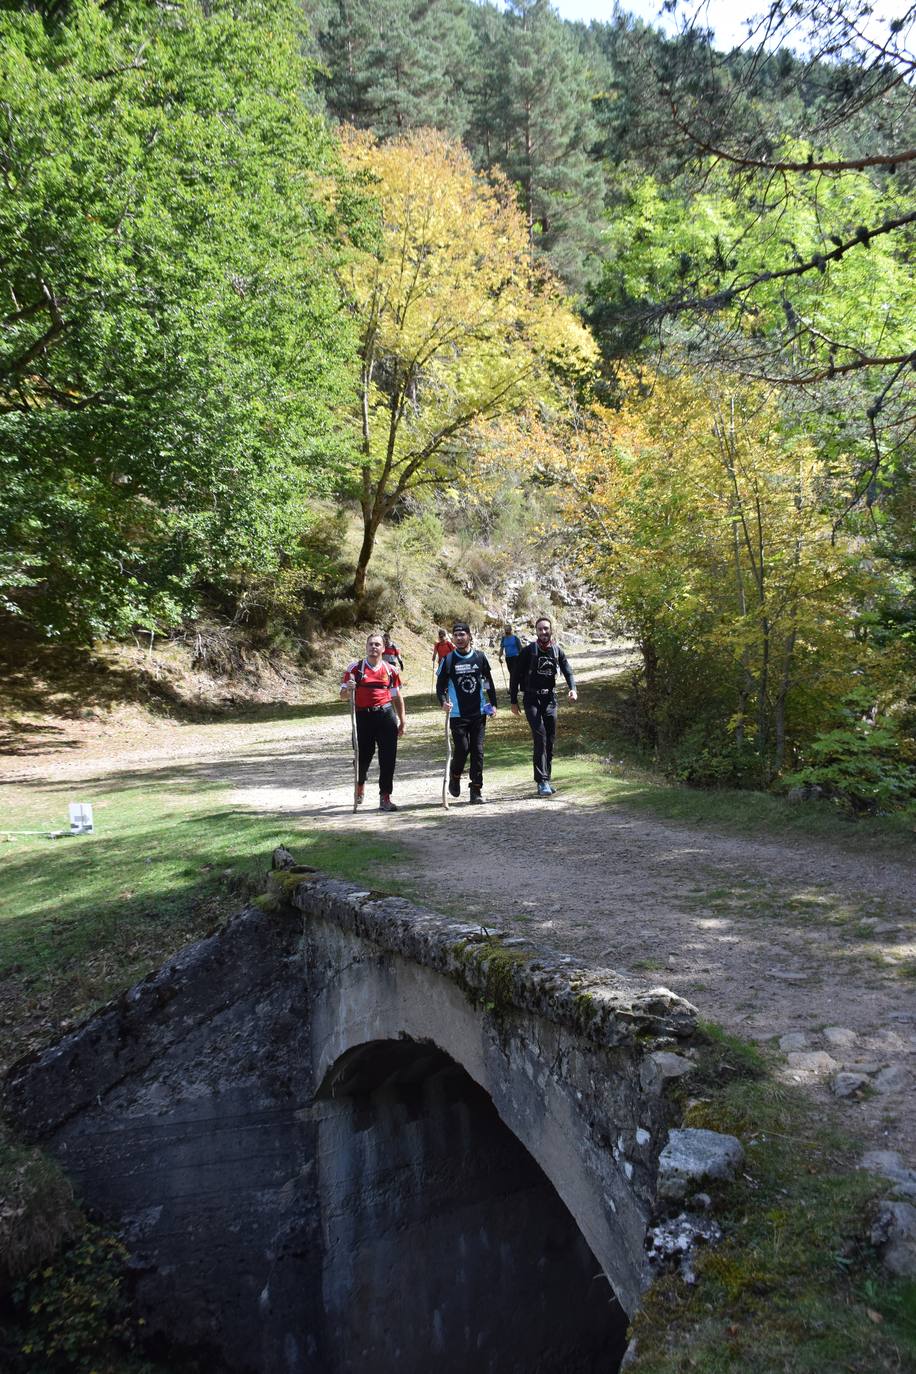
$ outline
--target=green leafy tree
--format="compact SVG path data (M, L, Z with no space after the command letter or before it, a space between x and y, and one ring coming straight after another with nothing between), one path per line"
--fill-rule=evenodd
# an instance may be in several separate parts
M317 181L334 171L334 153L322 123L303 106L304 63L295 4L182 0L165 7L78 0L52 23L24 11L0 16L0 228L3 313L0 323L0 468L5 494L0 521L5 602L49 632L90 636L123 630L134 622L168 624L192 608L201 583L225 584L242 570L275 566L308 518L308 494L331 479L341 453L332 409L348 396L352 339L333 280L335 229Z
M912 192L916 175L916 101L913 94L913 59L905 45L906 23L894 21L877 33L868 0L772 0L744 46L729 53L717 52L690 12L677 41L661 45L647 38L633 57L655 137L656 156L620 170L613 219L626 228L635 171L657 168L659 223L644 218L634 260L646 264L647 245L655 259L650 271L625 283L606 274L596 294L592 318L613 352L632 350L647 333L663 346L686 338L693 363L724 367L799 396L809 412L808 428L831 427L839 409L861 421L867 452L851 473L852 502L872 503L880 486L898 481L916 425L910 260L916 223Z

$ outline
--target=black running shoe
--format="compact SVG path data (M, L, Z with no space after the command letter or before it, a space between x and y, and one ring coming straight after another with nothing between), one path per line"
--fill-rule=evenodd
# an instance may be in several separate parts
M460 778L450 777L448 784L448 791L451 796L456 798L460 796L461 787L460 784Z

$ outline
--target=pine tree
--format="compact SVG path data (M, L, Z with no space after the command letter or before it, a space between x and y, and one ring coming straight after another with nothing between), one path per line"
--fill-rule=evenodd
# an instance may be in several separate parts
M476 21L480 49L476 66L478 75L471 138L477 159L485 166L499 164L518 187L532 252L545 255L570 286L581 287L587 278L589 257L598 247L603 207L602 170L592 150L598 138L592 117L590 85L572 34L545 0L512 0L504 17L492 6L484 6Z
M381 138L396 136L412 128L431 127L459 137L464 133L469 115L464 91L466 67L473 45L467 0L333 0L322 5L311 4L309 15L324 73L324 86L329 111L336 119L374 130Z

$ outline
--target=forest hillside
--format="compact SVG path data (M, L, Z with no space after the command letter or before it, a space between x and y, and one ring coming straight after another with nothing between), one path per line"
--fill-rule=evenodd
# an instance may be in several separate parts
M441 618L536 614L549 573L572 580L638 650L633 717L642 745L676 777L697 785L813 786L853 813L908 808L916 797L914 725L914 120L912 34L903 19L874 32L867 4L776 0L742 46L726 53L686 15L672 36L616 11L607 22L565 23L544 0L495 5L464 0L249 0L150 7L137 1L40 0L3 10L0 224L5 305L0 383L0 608L12 643L67 646L192 644L188 665L247 653L303 660L340 632L381 621L429 635Z

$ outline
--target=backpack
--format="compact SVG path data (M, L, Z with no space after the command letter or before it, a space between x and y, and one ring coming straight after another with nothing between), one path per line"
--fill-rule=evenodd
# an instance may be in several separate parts
M358 664L354 664L348 671L348 675L352 677L357 687L362 682L365 660L365 656ZM383 666L387 669L388 679L387 686L390 691L391 688L391 676L394 671L391 665L381 658L379 666Z
M560 670L559 648L553 641L545 650L541 649L536 640L529 642L521 652L519 658L530 649L527 665L523 673L519 673L518 682L523 691L527 690L528 680L535 665L538 653L546 653L553 658L559 674Z
M452 650L441 662L441 666L437 672L436 676L438 681L439 675L445 673L446 679L451 675L454 664L454 654L458 651ZM473 649L471 652L475 659L475 667L481 670L481 665L480 660L483 656L480 650Z

